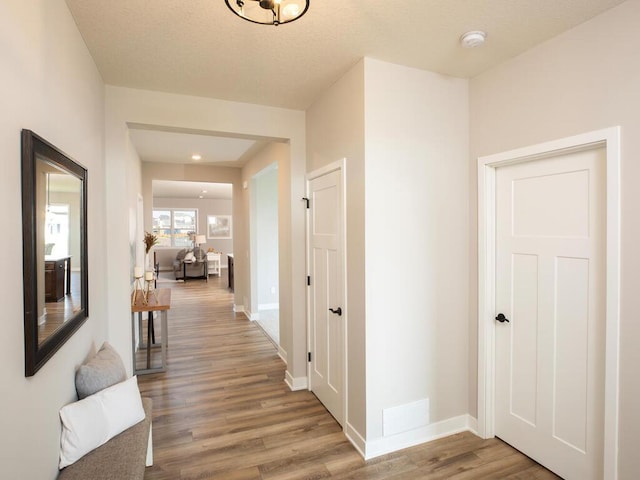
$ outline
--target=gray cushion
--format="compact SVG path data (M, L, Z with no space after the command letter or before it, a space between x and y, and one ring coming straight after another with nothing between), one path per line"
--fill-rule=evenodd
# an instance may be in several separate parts
M181 261L183 260L187 252L187 250L185 249L183 249L179 251L176 256L176 260Z
M79 401L80 400L99 391L123 381L126 380L126 373L124 365L120 356L107 341L96 354L96 355L80 367L76 373L75 383Z

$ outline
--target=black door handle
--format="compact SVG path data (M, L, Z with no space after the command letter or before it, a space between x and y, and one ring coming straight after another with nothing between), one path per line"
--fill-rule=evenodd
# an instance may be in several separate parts
M335 309L329 308L329 310L330 312L338 315L339 316L343 315L342 314L342 311L341 307L338 307L338 308L334 310Z
M509 323L509 319L508 319L503 315L505 314L499 313L497 317L495 317L495 321L496 320L501 323L505 323L505 322Z

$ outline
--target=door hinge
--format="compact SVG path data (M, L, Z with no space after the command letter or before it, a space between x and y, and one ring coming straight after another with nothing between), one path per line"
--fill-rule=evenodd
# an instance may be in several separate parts
M302 200L304 200L306 203L306 208L309 209L310 207L310 199L306 197L303 197Z
M310 286L311 284L311 277L309 276L307 276L307 286Z
M312 352L308 352L308 362L311 362L311 357L312 359L311 353Z

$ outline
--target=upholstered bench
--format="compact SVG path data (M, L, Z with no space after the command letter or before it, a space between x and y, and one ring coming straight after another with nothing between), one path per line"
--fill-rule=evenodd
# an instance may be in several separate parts
M148 398L142 398L143 405L145 412L145 419L116 436L103 445L92 451L73 464L61 470L58 476L58 480L131 480L144 478L145 466L152 465L151 433L152 400Z
M153 464L151 420L152 416L152 399L141 397L135 376L127 379L122 359L111 346L106 342L96 355L80 367L76 373L76 388L79 400L63 407L60 411L62 425L59 480L131 480L144 478L145 467Z

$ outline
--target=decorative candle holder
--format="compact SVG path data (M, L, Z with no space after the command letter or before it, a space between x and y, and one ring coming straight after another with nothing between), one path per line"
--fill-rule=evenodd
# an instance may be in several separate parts
M142 281L143 275L144 273L142 267L136 266L134 268L134 276L135 280L134 285L134 290L132 298L132 305L136 305L137 294L139 290L143 296L143 303L146 304L146 299L144 295L144 287Z
M149 301L149 296L152 294L157 304L158 300L157 295L155 290L151 286L154 281L154 271L145 271L145 288L143 292L144 304L147 305Z

